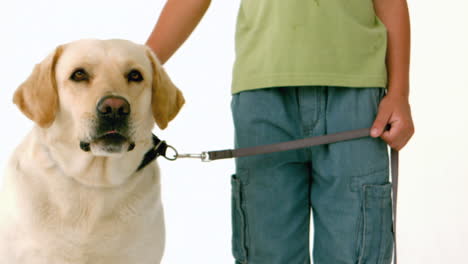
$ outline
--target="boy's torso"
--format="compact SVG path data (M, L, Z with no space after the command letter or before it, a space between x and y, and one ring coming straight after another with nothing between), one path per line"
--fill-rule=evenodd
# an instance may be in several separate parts
M236 34L236 59L234 70L232 92L236 93L245 90L277 86L320 85L358 87L385 87L387 80L385 62L387 40L385 27L377 17L375 13L372 0L293 0L289 1L275 0L243 0L239 9Z

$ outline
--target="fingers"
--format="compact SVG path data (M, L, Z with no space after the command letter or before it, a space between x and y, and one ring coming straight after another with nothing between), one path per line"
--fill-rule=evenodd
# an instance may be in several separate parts
M397 98L384 97L380 103L378 112L370 133L372 137L381 137L391 148L398 150L402 149L407 143L414 133L414 128L411 116L410 108L408 102L405 100L401 100ZM387 124L392 125L389 131L384 131Z
M402 122L395 121L391 123L391 129L388 131L384 131L382 134L381 138L392 148L399 151L400 150L406 145L414 133L414 129L411 124L405 124Z
M381 137L390 147L394 149L399 150L398 147L400 147L401 143L401 137L397 137L401 134L401 128L398 123L399 122L393 122L391 125L391 126L390 130L386 131L383 132L381 136Z
M382 135L386 126L389 122L390 117L392 112L391 112L389 108L381 108L378 112L377 116L372 126L371 132L371 136L374 137L378 137Z

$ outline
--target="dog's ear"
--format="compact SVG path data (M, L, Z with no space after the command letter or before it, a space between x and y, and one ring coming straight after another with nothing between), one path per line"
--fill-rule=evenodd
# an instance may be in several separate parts
M165 71L154 53L146 46L147 57L148 56L151 62L153 70L152 97L152 108L153 116L160 129L165 129L170 121L175 118L185 101L181 91L174 85Z
M49 127L54 121L58 106L58 98L57 87L55 77L55 65L62 51L62 47L59 46L40 63L36 65L28 79L19 86L14 94L13 101L27 117L42 127Z

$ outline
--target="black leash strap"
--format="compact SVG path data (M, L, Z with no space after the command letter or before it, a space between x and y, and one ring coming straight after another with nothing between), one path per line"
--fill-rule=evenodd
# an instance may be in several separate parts
M391 149L391 165L392 187L392 197L393 201L392 205L393 217L393 228L394 250L394 264L397 264L397 243L396 234L397 226L396 228L397 220L397 205L398 185L399 163L399 154L397 150L393 149Z
M203 152L200 154L178 154L176 150L165 142L160 140L153 134L153 141L154 147L145 154L144 158L137 171L143 168L158 157L162 156L169 160L175 160L179 158L199 158L203 161L212 161L221 159L234 158L291 150L320 145L361 138L370 136L370 128L359 129L320 136L312 137L291 141L265 145L244 148L220 150ZM393 223L394 255L394 264L397 264L397 245L396 241L397 207L398 179L398 151L391 149L391 173L392 177ZM174 157L170 158L166 156L167 147L173 149L175 153ZM390 125L386 125L385 131L390 129Z
M266 145L251 147L235 149L231 149L215 151L211 151L207 152L210 160L226 159L227 158L240 157L277 152L285 151L331 143L353 139L355 139L369 136L369 129L365 128L366 129L361 129L320 136L311 137L297 140L278 143Z

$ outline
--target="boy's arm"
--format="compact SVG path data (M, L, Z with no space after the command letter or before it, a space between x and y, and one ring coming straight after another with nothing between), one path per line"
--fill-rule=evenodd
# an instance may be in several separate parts
M409 95L409 77L410 55L410 25L408 9L406 0L374 0L374 5L377 15L387 28L388 36L387 63L388 72L389 74L388 93L408 97Z
M387 56L386 60L389 79L388 82L388 93L382 100L379 106L379 110L371 131L371 135L375 137L381 136L392 148L399 150L404 147L414 133L414 129L409 102L409 76L410 54L410 27L408 7L406 0L374 0L374 6L377 15L387 28L388 39ZM389 131L384 132L384 128L388 122L393 126Z
M168 0L166 3L154 28L146 43L156 54L161 63L164 64L175 52L189 36L198 24L208 8L210 4L211 0Z

